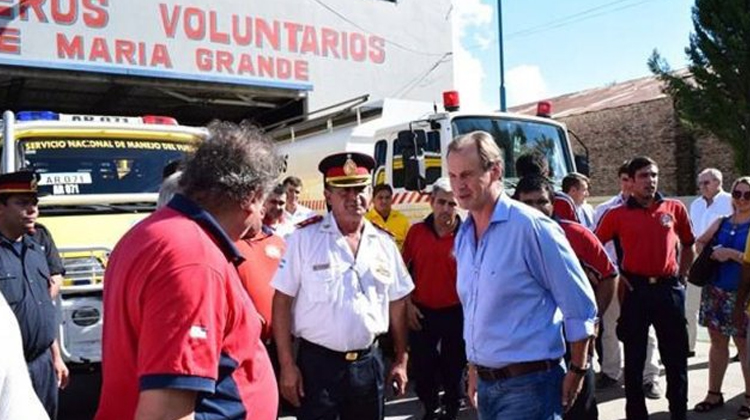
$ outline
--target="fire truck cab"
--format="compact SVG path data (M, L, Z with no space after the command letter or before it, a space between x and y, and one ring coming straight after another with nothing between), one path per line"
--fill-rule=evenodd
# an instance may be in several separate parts
M121 236L135 224L154 210L164 167L171 162L179 161L209 134L204 128L181 126L172 118L156 116L130 117L79 115L69 115L46 111L13 112L5 111L2 121L2 173L28 169L40 174L39 191L48 194L40 198L40 222L49 229L62 257L66 272L57 304L61 314L59 341L66 363L79 364L99 363L101 359L102 304L103 277L109 254Z

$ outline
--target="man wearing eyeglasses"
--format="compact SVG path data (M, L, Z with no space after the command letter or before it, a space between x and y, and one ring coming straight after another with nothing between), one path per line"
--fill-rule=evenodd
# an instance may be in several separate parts
M700 194L691 204L689 212L694 231L696 237L701 236L712 223L721 216L730 215L733 211L731 205L731 195L722 188L723 175L717 168L706 168L700 172L697 178L697 183ZM686 301L686 317L688 322L689 344L689 354L693 356L696 342L698 312L700 308L701 288L688 283Z

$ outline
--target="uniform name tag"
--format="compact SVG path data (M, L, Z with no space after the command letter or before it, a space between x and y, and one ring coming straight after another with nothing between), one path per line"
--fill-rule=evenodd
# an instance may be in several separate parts
M330 263L327 263L323 264L319 264L313 265L313 271L317 271L326 270L330 268Z

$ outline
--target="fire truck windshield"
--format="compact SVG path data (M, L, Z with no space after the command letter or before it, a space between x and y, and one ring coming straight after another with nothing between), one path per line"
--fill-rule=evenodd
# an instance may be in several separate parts
M23 166L39 173L41 177L39 185L40 191L56 195L157 193L162 180L162 168L171 162L183 159L186 152L193 150L191 145L160 140L83 138L26 138L19 141Z
M492 135L504 153L505 179L517 178L515 171L515 161L520 155L535 150L544 154L549 164L550 176L556 183L560 183L563 177L572 170L572 158L564 130L556 125L539 122L508 118L472 117L455 117L452 122L454 135L459 135L478 130L486 131Z

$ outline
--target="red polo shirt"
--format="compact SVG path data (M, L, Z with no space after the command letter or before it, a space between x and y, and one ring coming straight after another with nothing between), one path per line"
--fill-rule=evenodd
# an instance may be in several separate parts
M562 228L570 245L584 268L595 275L598 281L614 277L617 273L617 269L608 256L604 248L598 238L589 230L584 226L578 223L566 220L559 220L558 222Z
M278 269L281 258L285 252L286 246L284 240L279 236L267 230L263 230L254 237L241 240L235 243L240 253L246 260L238 266L238 273L243 285L253 302L261 318L263 325L262 339L266 340L272 338L272 301L275 290L270 283Z
M644 209L632 196L625 204L606 210L594 232L603 244L613 240L621 255L620 264L623 272L648 277L665 277L677 274L679 266L677 258L678 243L690 247L695 241L687 211L683 203L674 199L668 199L657 193L655 200L650 207Z
M403 258L412 275L415 287L412 293L412 300L418 304L433 309L439 309L454 306L460 304L456 288L457 274L456 262L453 250L455 234L459 225L457 224L453 232L443 237L439 237L433 226L433 216L432 214L423 221L412 226L407 234L402 251Z
M578 217L573 199L568 195L562 192L555 192L553 200L553 213L558 219L579 222Z
M239 280L233 262L241 261L241 256L213 217L183 195L176 195L168 205L137 224L117 244L107 266L104 285L103 380L100 402L96 416L97 420L130 419L134 416L140 392L155 389L179 389L199 392L195 408L197 418L276 419L278 399L277 387L270 360L260 339L261 326L257 312Z

